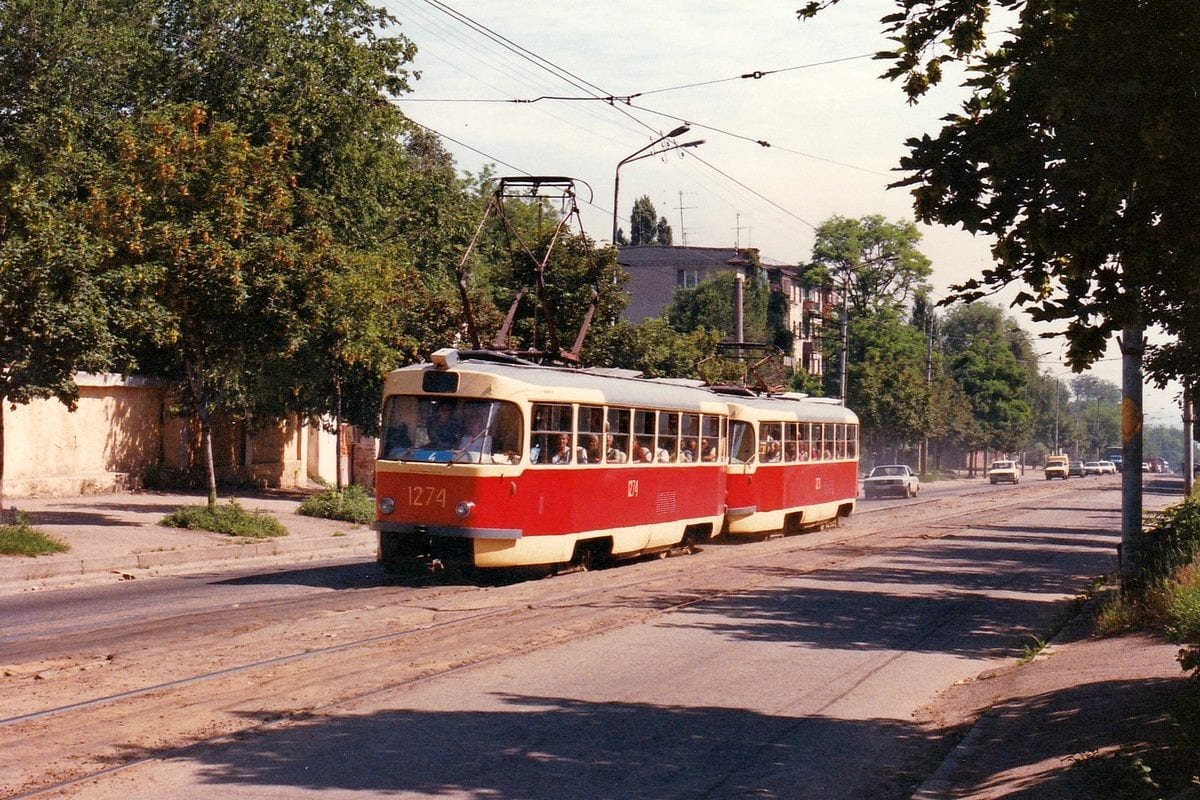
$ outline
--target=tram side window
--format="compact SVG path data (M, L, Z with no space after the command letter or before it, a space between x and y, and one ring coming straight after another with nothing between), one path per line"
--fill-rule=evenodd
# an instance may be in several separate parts
M627 409L608 408L605 429L605 460L610 463L624 463L629 461L630 447L630 435L631 411Z
M555 464L586 463L588 459L584 447L574 444L572 430L572 409L570 405L556 404L533 404L533 427L531 440L530 461L537 464Z
M587 458L586 463L590 465L598 465L603 463L604 443L604 411L602 407L580 406L577 417L577 427L579 444Z
M751 463L754 459L756 451L753 427L747 422L736 420L730 422L729 429L729 437L731 462L746 463Z
M789 422L784 424L784 436L783 457L786 462L792 463L798 460L800 431L801 425L798 423Z
M847 425L847 446L846 457L850 459L857 459L858 455L858 426L854 424Z
M658 437L656 443L656 461L663 462L675 462L679 460L679 414L670 412L658 412Z
M655 412L644 410L633 410L633 424L632 461L640 463L651 463L655 462L656 417Z
M700 461L699 440L700 418L698 414L682 414L681 419L681 433L682 437L681 450L681 461L689 463Z
M833 455L833 446L834 426L830 423L825 423L821 424L816 424L815 427L821 430L820 441L820 458L823 460L831 460Z
M846 425L843 423L837 423L834 425L835 431L835 441L834 458L839 459L844 459L846 455Z
M759 451L760 461L767 463L774 463L782 461L782 438L783 424L778 422L765 422L760 424L760 432Z
M704 462L715 462L720 458L721 448L724 443L723 439L722 418L710 415L702 415L701 422L700 459Z

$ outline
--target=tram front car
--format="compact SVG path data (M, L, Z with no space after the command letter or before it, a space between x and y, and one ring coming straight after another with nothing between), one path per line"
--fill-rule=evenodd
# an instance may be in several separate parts
M718 533L723 521L728 421L726 404L708 392L617 375L500 361L448 349L435 352L433 362L393 370L385 384L382 429L375 473L379 559L389 569L419 563L488 568L587 566L595 562L695 544ZM707 440L713 457L701 458L692 444Z

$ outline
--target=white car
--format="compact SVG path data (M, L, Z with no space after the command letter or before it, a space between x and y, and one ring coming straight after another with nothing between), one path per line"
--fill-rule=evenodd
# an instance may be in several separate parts
M1084 463L1084 474L1107 475L1114 475L1118 473L1114 462L1104 460L1092 461Z
M868 476L863 481L863 492L866 499L870 499L887 494L895 494L907 497L915 497L920 491L920 482L918 477L912 469L906 465L883 465L874 467Z
M992 462L987 472L988 479L991 484L996 484L1000 482L1010 482L1014 484L1019 483L1020 477L1019 467L1015 461L1009 460L998 460Z

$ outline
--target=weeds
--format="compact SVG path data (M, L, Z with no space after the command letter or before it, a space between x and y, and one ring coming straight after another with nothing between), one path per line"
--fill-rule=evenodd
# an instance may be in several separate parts
M352 484L339 493L334 489L328 489L305 499L301 504L298 512L302 515L364 524L368 524L374 520L375 514L374 500L359 486Z
M70 545L38 530L31 526L27 513L16 511L12 522L0 524L0 555L19 555L33 557L45 554L70 551Z
M171 527L206 530L227 535L261 539L287 535L287 529L278 521L264 511L247 512L235 501L231 501L226 505L220 505L210 509L207 505L184 506L162 519L161 524Z

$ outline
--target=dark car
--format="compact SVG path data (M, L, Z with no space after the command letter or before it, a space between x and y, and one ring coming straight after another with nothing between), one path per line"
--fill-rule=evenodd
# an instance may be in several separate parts
M1071 476L1083 477L1086 473L1084 466L1084 462L1073 460L1069 462L1068 475Z

